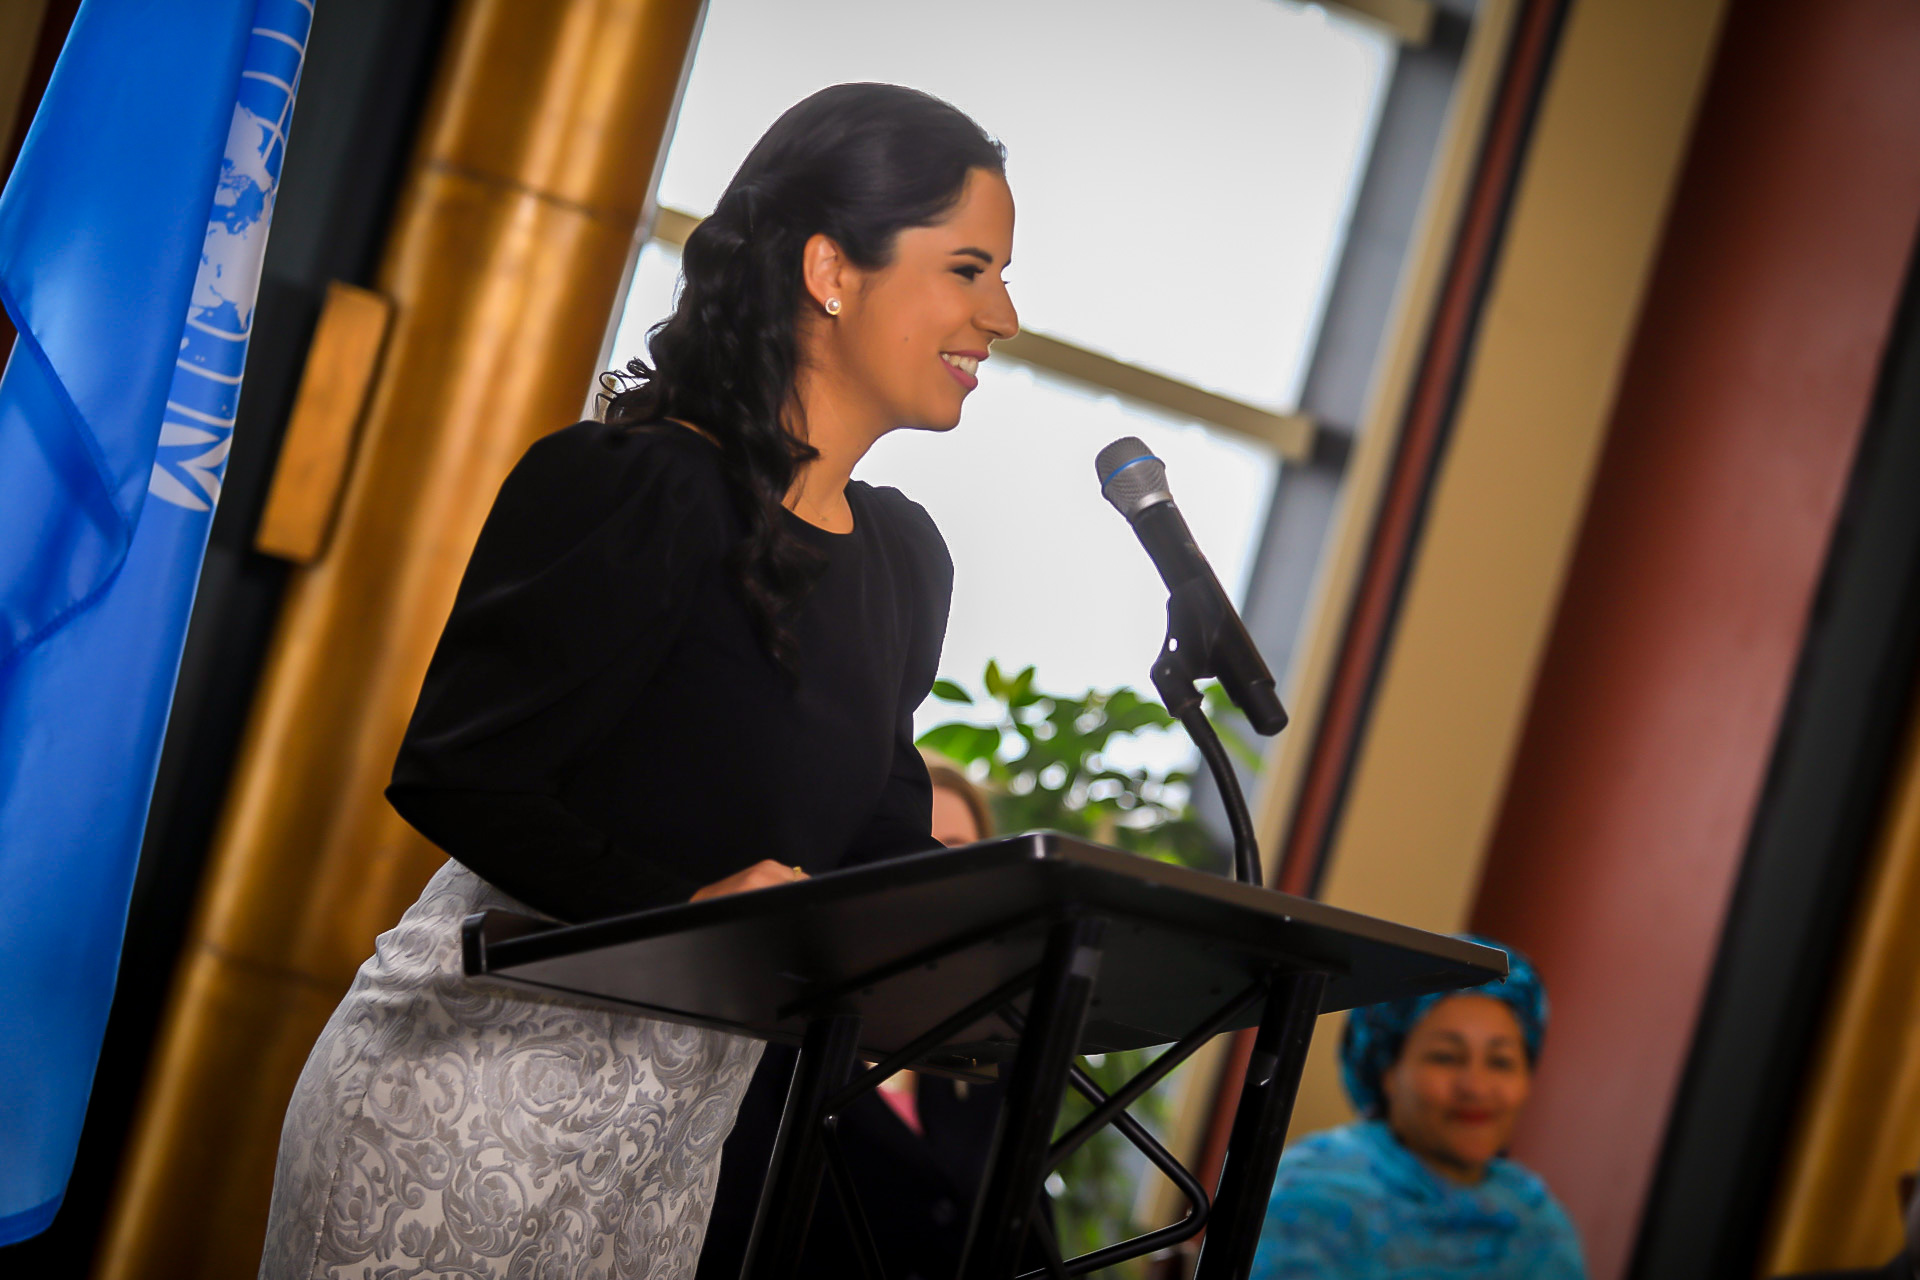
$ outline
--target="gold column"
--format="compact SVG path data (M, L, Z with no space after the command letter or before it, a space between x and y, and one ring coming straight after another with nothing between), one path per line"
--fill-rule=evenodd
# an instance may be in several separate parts
M379 289L396 303L391 336L329 549L294 576L269 658L95 1272L102 1280L255 1275L282 1114L310 1045L378 933L397 919L441 858L385 805L381 792L459 575L501 478L530 441L576 417L592 374L699 17L700 0L467 0L451 28L435 93L382 267Z
M1920 1164L1920 932L1913 923L1920 915L1920 710L1919 706L1849 935L1851 943L1835 984L1829 1020L1822 1033L1775 1211L1764 1275L1883 1265L1902 1245L1899 1179Z

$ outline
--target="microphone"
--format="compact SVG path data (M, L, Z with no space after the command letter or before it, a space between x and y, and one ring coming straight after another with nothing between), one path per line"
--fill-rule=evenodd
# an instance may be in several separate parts
M1139 438L1127 437L1109 444L1096 455L1096 471L1103 495L1128 520L1171 593L1169 650L1175 650L1191 676L1217 675L1231 699L1256 731L1264 735L1278 734L1289 719L1276 693L1274 679L1175 504L1168 486L1165 465Z

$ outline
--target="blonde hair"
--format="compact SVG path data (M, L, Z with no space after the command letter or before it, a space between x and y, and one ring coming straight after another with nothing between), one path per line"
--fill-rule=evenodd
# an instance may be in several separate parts
M987 839L995 835L995 825L986 791L969 778L957 764L943 756L923 749L921 753L934 789L947 791L959 797L968 809L975 822L979 839Z

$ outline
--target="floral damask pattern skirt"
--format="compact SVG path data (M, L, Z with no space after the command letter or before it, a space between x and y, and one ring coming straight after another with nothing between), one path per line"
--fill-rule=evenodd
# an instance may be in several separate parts
M490 908L528 910L457 864L449 861L393 930L384 934L312 1050L289 1107L280 1147L260 1280L384 1280L452 1276L483 1280L691 1280L702 1245L723 1144L761 1051L760 1042L468 981L461 971L459 927L467 913Z

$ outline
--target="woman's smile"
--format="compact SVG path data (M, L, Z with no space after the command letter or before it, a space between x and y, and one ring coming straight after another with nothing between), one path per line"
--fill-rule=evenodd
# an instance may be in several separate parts
M1489 1124L1500 1118L1501 1113L1492 1109L1480 1108L1456 1108L1447 1112L1447 1119L1454 1124L1473 1126Z
M941 352L941 359L949 372L962 387L969 391L978 386L977 366L988 357L988 353L983 351Z

